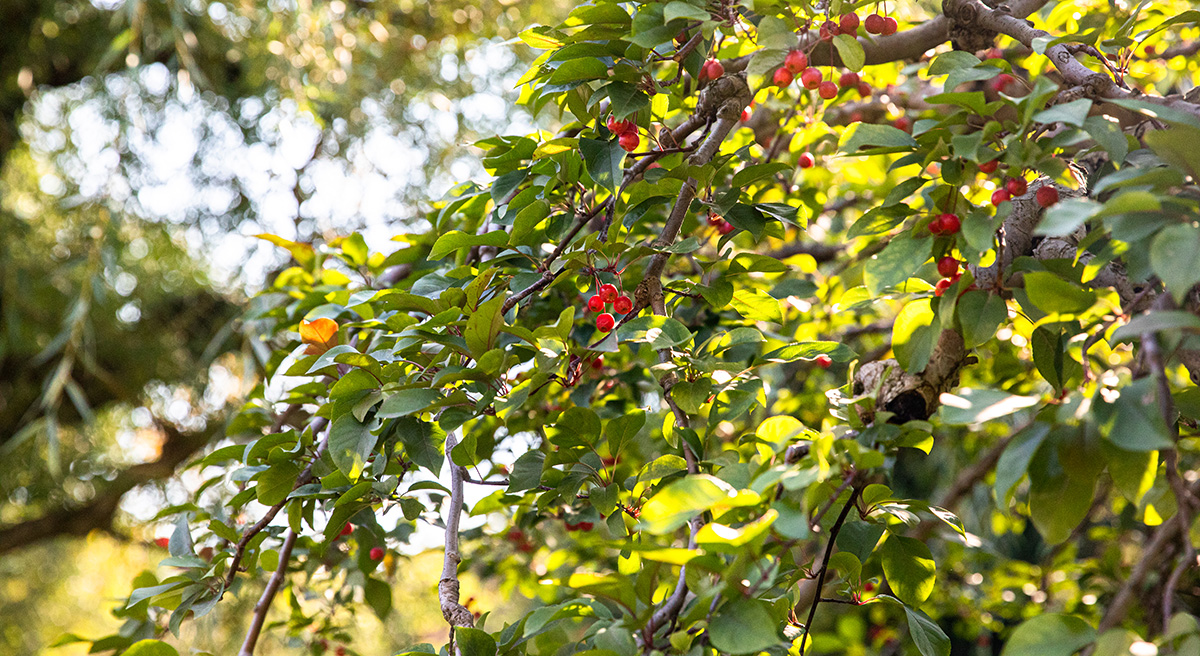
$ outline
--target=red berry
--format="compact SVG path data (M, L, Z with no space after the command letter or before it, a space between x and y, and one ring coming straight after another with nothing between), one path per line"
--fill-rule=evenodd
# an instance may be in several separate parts
M614 309L617 313L626 314L630 312L633 308L633 303L629 296L625 295L620 295L614 302Z
M788 69L792 74L797 74L803 71L808 65L808 60L805 54L797 49L789 52L784 61L784 67Z
M819 28L819 38L823 41L831 41L839 32L839 25L830 20L826 20Z
M951 256L944 256L937 262L937 269L940 275L944 277L950 277L957 273L960 265L957 259Z
M708 221L709 225L714 226L718 226L724 221L719 215L715 214L709 214Z
M346 656L346 648L343 646L339 646L336 651L336 656Z
M792 72L785 67L780 67L775 72L773 76L773 83L779 87L787 87L793 82L794 76Z
M610 131L618 135L621 135L632 132L636 132L637 126L632 120L628 120L617 121L614 116L610 116L607 121L607 126Z
M864 27L867 32L873 34L881 34L885 27L885 21L884 17L876 13L873 13L864 20Z
M598 295L594 295L588 299L587 304L589 310L593 312L601 312L605 309L605 304L602 298Z
M893 127L894 127L905 132L911 132L912 126L912 121L908 117L902 116L895 119L892 123Z
M935 296L941 297L946 290L953 285L953 281L948 278L941 278L935 285Z
M751 114L749 108L742 110L740 117L740 121L745 122L750 118Z
M874 591L875 587L874 583L870 581L866 581L863 586L864 591L869 592Z
M860 80L858 74L851 71L848 71L841 74L838 81L838 86L844 89L849 88L854 88L858 87Z
M384 549L380 547L375 547L370 550L369 554L369 558L374 561L377 561L382 559L384 555Z
M798 162L799 168L806 169L813 167L815 163L815 160L812 154L808 152L804 152L799 155Z
M1003 202L1011 200L1011 196L1007 190L1001 188L994 191L991 197L991 202L994 206L998 206Z
M723 221L718 227L718 232L722 235L726 235L734 231L737 228L732 224L727 222L727 221Z
M167 548L169 545L169 538L165 537L158 537L154 542L158 547Z
M711 80L714 80L720 77L724 74L724 67L718 60L712 59L714 60L709 60L704 64L704 68L707 78Z
M1013 83L1015 79L1013 76L1006 73L1003 73L992 79L990 83L992 90L998 93L1002 92L1007 88L1009 84Z
M1052 186L1047 185L1042 187L1037 190L1036 197L1037 203L1043 208L1047 208L1055 204L1059 201L1059 193L1057 189Z
M620 131L617 128L617 122L614 116L610 115L606 123L607 127L610 131L616 133Z
M340 537L346 536L351 534L353 530L352 524L348 523L344 525L339 534L339 538Z
M595 525L591 522L580 522L577 526L579 530L586 531L591 531Z
M838 85L831 81L824 81L820 83L818 92L821 98L828 100L835 98L838 92Z
M823 76L820 70L814 67L809 67L802 72L800 78L804 87L811 90L817 88L820 84L823 78Z
M598 295L605 304L613 303L618 298L618 290L614 285L607 283L600 285L598 291Z
M620 135L618 141L621 148L628 152L633 152L638 146L640 142L640 136L635 132L627 132Z
M1144 49L1145 56L1150 57L1155 55L1157 51L1155 47L1151 45L1147 45Z
M596 328L601 332L606 333L611 331L615 326L615 319L612 314L606 312L599 315L596 319Z
M823 369L828 369L833 363L831 357L825 354L821 354L816 357L814 361L817 365Z
M1003 59L1004 55L1003 51L997 47L993 47L985 52L985 59Z
M1010 194L1014 197L1020 196L1025 194L1027 190L1027 183L1024 178L1018 177L1012 177L1014 178L1009 178L1005 185L1005 187Z
M850 114L848 118L848 122L851 123L861 122L864 117L862 111L856 110Z
M872 95L872 90L870 85L865 82L859 82L857 89L860 96L866 97Z
M886 36L894 34L898 29L898 23L893 17L885 17L883 27L881 34Z
M990 174L996 171L999 165L999 160L993 160L988 162L982 163L978 166L980 171L986 174Z
M603 356L598 356L592 360L591 365L594 369L599 369L603 367Z
M928 225L928 229L932 234L937 235L941 235L943 231L941 215L933 219Z
M939 216L941 230L941 234L948 235L956 234L961 229L961 221L959 217L953 214L946 213Z
M849 14L842 15L839 21L840 32L844 34L853 35L858 29L860 22L858 15L854 13L847 13Z

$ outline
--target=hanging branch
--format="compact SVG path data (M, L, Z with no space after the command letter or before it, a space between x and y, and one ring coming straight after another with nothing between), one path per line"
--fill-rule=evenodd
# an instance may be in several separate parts
M853 488L851 494L831 529L822 561L821 567L816 584L816 591L804 628L804 633L801 638L800 653L803 656L808 636L811 632L815 613L819 604L822 599L819 593L823 588L827 574L828 566L836 539L848 515L851 508L855 506L861 492L861 487L856 484Z
M458 442L455 435L455 430L447 435L445 446L446 459L450 470L450 494L445 533L445 547L442 573L438 588L440 607L444 618L450 626L450 645L454 650L454 634L456 627L474 627L474 615L459 602L460 583L457 577L457 569L462 560L459 549L459 527L463 501L463 483L466 476L465 468L453 463L452 452Z

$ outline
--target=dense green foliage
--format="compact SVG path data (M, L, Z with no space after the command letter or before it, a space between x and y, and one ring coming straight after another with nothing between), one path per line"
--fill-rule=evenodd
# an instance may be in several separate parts
M340 611L364 606L385 620L393 614L395 569L446 528L439 608L452 628L452 644L414 646L412 653L513 654L759 653L1058 654L1193 653L1200 645L1193 538L1198 504L1196 421L1200 419L1200 108L1190 91L1200 77L1196 61L1169 53L1197 38L1196 13L1181 6L1018 2L1002 13L974 0L894 7L897 34L818 37L820 23L869 4L687 2L583 4L559 25L527 28L519 40L541 53L520 80L522 105L555 129L477 140L489 183L464 182L395 234L396 250L375 253L359 231L313 241L262 233L292 258L248 306L241 329L262 355L260 382L204 454L186 465L190 496L159 515L175 524L161 572L142 574L118 614L126 628L96 645L130 655L174 652L159 641L228 598L262 597L242 653L253 653L258 627L286 634L299 653L324 654L345 640ZM459 596L460 571L536 603L497 615ZM776 73L798 48L826 80L858 74L827 99ZM608 285L630 305L608 332L588 303ZM273 42L304 51L305 36Z

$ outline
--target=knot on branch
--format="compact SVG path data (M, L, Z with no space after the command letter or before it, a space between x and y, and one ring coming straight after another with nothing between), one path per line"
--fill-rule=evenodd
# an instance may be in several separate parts
M952 330L943 330L924 370L917 374L907 373L894 358L866 363L855 374L852 391L857 396L874 392L875 400L873 407L865 408L859 405L859 414L865 423L873 423L877 410L893 414L888 423L902 424L908 421L928 419L938 407L940 395L958 386L960 368L976 360L968 355L961 335Z
M474 627L474 614L459 603L459 581L452 577L445 577L440 580L438 588L440 605L444 619L453 627Z
M700 92L695 113L709 122L718 119L736 121L742 112L753 99L753 94L748 85L744 71L724 75L710 83Z
M943 0L942 7L944 15L950 20L949 37L954 49L970 52L986 49L993 45L998 32L984 28L980 24L981 14L989 8L977 0Z
M1081 85L1091 97L1102 97L1116 84L1111 77L1102 73L1097 72L1088 76L1083 81Z

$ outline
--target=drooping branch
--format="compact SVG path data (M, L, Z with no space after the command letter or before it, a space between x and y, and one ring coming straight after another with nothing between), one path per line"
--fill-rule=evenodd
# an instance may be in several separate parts
M93 530L111 531L121 500L126 493L140 485L172 476L178 467L209 443L220 427L215 425L198 432L183 432L167 422L159 422L158 427L166 436L160 455L156 460L132 466L122 471L91 500L82 506L59 508L37 518L0 529L0 555L39 541L59 536L85 536Z

